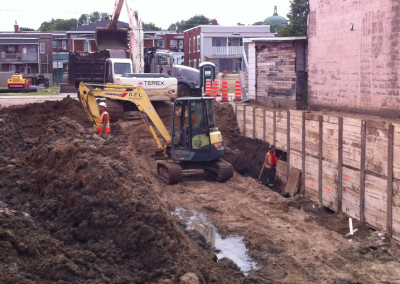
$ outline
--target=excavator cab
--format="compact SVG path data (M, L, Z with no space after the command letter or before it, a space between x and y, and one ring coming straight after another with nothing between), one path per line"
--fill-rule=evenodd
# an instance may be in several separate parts
M176 161L197 162L206 162L215 161L222 158L224 150L221 135L215 125L214 106L214 99L210 97L203 97L199 98L189 97L183 97L177 99L174 103L172 132L173 136L171 146L171 158Z

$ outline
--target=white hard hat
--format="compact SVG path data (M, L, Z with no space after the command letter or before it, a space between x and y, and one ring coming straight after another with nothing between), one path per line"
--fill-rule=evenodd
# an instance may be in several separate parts
M107 107L106 103L105 102L101 102L100 101L99 106L106 107Z

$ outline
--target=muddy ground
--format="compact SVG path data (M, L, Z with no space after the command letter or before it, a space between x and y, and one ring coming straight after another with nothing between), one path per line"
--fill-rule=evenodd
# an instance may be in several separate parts
M358 230L354 236L348 236L348 219L343 213L337 214L301 196L286 198L264 186L256 181L267 146L261 141L240 137L231 105L216 105L217 124L222 131L226 147L226 157L235 167L234 177L225 183L219 183L202 174L185 175L183 183L167 186L156 178L156 161L151 158L156 145L140 121L119 121L113 125L112 138L106 141L94 136L78 101L68 98L61 101L0 109L0 267L1 283L400 283L399 251L396 244L392 244L384 234L354 223ZM214 249L205 245L202 237L188 229L172 212L178 206L200 212L215 225L222 236L243 236L249 254L257 264L257 268L244 274L228 259L217 260ZM168 123L167 112L162 118Z

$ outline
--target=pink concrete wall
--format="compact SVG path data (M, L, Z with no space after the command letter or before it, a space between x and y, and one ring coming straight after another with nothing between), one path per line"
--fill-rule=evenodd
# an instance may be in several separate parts
M309 90L308 99L310 107L319 108L366 111L378 113L395 114L400 115L400 0L339 0L335 1L317 0L310 0L309 37ZM353 23L353 29L349 28Z

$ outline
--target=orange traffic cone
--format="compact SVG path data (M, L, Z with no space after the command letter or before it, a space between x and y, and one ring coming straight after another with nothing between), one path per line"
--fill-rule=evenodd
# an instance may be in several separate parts
M222 100L220 101L225 102L229 102L228 95L228 85L227 81L223 81L222 84Z
M207 96L210 96L211 94L211 81L210 79L206 79L206 91L205 91Z
M218 85L218 81L213 81L212 84L212 92L211 96L215 98L216 98L217 94L219 90Z
M241 85L239 80L236 81L235 90L235 101L239 101L242 100L242 96Z

